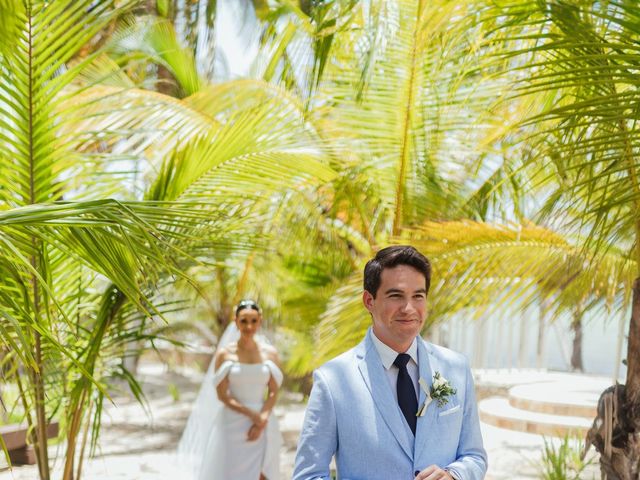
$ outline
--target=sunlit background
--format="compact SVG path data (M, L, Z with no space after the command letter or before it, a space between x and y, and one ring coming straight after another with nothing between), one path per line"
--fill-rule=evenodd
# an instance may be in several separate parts
M255 298L264 308L266 333L280 351L286 376L280 414L293 428L283 463L292 461L298 417L310 387L312 369L359 342L371 321L360 302L363 264L382 246L412 243L432 260L433 276L425 338L465 353L471 362L482 402L495 393L507 402L510 387L555 379L594 379L578 436L587 434L603 386L626 382L625 431L637 431L640 393L639 312L631 309L640 256L640 205L638 111L640 6L634 1L418 0L222 0L214 1L0 0L0 337L2 429L18 430L36 466L0 473L0 478L81 479L83 465L100 456L99 433L125 440L110 420L123 414L114 398L156 402L168 402L181 410L169 436L146 453L171 451L198 384L198 378L240 298ZM544 471L544 444L537 438L503 437L497 420L485 434L490 455L516 460L493 463L489 478L532 478ZM513 447L536 445L531 469L513 455ZM637 462L639 453L629 446L625 454ZM56 421L60 435L45 432ZM560 401L574 394L555 390ZM124 422L143 416L139 410Z

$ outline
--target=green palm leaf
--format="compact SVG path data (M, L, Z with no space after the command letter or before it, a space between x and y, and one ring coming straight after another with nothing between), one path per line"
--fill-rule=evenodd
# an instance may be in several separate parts
M79 71L91 58L85 59L68 68L61 68L73 59L79 46L87 42L119 12L112 8L111 2L97 2L81 1L74 3L72 7L65 2L34 2L27 5L28 24L22 26L13 48L2 57L3 65L0 76L0 119L0 131L3 140L0 144L0 156L5 188L0 191L4 203L18 205L41 202L61 198L56 176L70 171L69 152L59 144L59 120L53 113L62 100L59 92L71 84Z
M180 98L196 93L204 85L198 73L193 51L189 48L181 45L172 22L152 17L136 17L131 23L111 37L107 52L121 65L130 59L143 63L150 62L162 67L174 78L165 77L158 80L160 91L167 93L171 92L173 96ZM127 64L131 69L131 60Z
M514 2L497 5L490 13L503 15L504 22L496 32L509 34L511 42L511 71L523 71L514 91L521 97L553 93L554 101L545 105L533 115L527 113L520 123L528 141L539 145L536 155L530 158L531 167L555 166L557 186L543 211L548 218L561 211L586 209L586 214L572 216L580 221L568 226L586 237L590 243L605 245L620 241L628 243L635 234L634 219L640 191L635 177L638 164L633 153L638 147L637 121L638 81L633 73L638 64L637 33L640 22L640 11L634 3L613 1L588 7L568 2L554 2L546 6L527 2ZM519 22L526 14L528 22ZM551 135L556 141L545 141Z
M618 298L629 298L636 264L626 255L612 251L596 263L579 246L573 245L553 231L534 225L495 225L468 221L460 222L428 222L413 229L404 229L403 236L395 241L402 244L410 243L427 255L432 265L432 287L429 297L429 317L426 324L427 328L461 311L468 311L476 318L492 315L514 308L523 308L544 298L550 298L560 309L575 304L578 299L589 298L600 304L611 304ZM317 355L305 365L308 371L358 343L372 321L361 303L362 279L359 271L332 297L315 333Z

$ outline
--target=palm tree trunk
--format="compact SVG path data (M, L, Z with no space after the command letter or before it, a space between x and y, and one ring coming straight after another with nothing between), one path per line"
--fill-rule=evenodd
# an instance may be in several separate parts
M604 391L599 400L597 416L592 427L587 435L587 445L593 444L601 455L600 460L601 471L608 480L640 480L640 357L638 353L640 349L640 276L633 283L632 311L629 329L627 359L627 376L625 385L615 385ZM624 158L628 165L628 172L632 190L636 195L640 194L640 184L635 165L632 145L627 139ZM640 269L640 216L635 221L635 233L636 261ZM628 139L628 132L624 122L620 120L619 127ZM636 201L634 206L637 213L640 206L640 202Z
M577 319L572 323L571 327L573 331L574 335L573 340L571 362L571 368L573 371L584 372L582 353L582 344L583 332L581 319Z
M85 453L86 447L89 440L89 435L91 424L92 423L89 417L85 423L84 430L82 434L82 440L81 447L78 459L78 463L76 473L75 480L81 480L82 476L82 468L84 463ZM90 400L87 409L87 416L90 417L94 402Z
M65 457L65 465L63 475L63 480L74 480L74 473L75 453L79 436L79 432L81 427L80 423L82 422L86 399L87 390L83 390L79 401L74 403L75 410L73 412L71 416L71 420L68 428L67 439L68 448Z
M44 365L41 346L40 334L35 332L36 363L38 366L38 371L32 371L32 379L34 387L35 399L36 426L35 433L35 448L38 459L38 466L41 480L49 480L50 476L48 461L48 457L46 425L45 388L43 371Z
M28 366L30 374L29 377L33 385L34 399L34 404L36 423L32 437L36 454L39 473L41 480L50 480L50 472L48 459L47 422L45 395L44 371L45 365L42 351L41 336L38 331L34 331L35 361L35 368ZM41 298L37 278L33 275L31 281L33 294L34 322L40 322L40 313ZM38 262L35 256L31 256L31 263L34 269L38 269ZM34 249L37 249L36 240L33 241Z
M84 416L90 406L90 401L93 385L87 378L80 378L70 395L71 399L68 409L67 444L67 450L65 454L65 463L62 480L74 480L74 469L76 457L76 451ZM93 342L86 356L87 360L85 367L89 374L93 375L101 346L107 330L126 301L124 293L112 284L103 293L103 303L98 317L99 323L95 331Z
M634 281L633 290L633 295L632 312L629 330L628 343L626 387L626 407L629 424L632 432L640 433L640 355L637 353L640 352L640 277ZM637 469L640 469L640 438L638 438L636 448L636 458ZM636 476L639 474L636 469Z
M536 354L536 368L541 369L543 366L544 361L545 339L546 335L547 315L550 308L550 301L547 299L543 299L540 304L539 320L537 341Z
M632 311L628 341L627 372L626 385L617 384L604 391L598 403L597 415L593 425L587 435L587 446L593 444L601 456L600 460L601 472L607 480L640 480L640 356L636 354L640 348L640 277L634 281Z
M583 364L582 347L583 330L582 325L582 309L578 306L574 312L574 317L570 327L574 332L571 361L571 369L574 371L584 372Z

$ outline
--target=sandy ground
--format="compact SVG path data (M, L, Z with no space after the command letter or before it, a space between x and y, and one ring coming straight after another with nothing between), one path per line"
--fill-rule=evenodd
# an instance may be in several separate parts
M105 411L99 451L95 457L88 460L83 469L82 480L178 480L185 477L173 454L197 392L201 377L196 374L187 375L169 371L162 365L144 365L141 377L143 387L149 401L150 412L145 412L135 400L125 397L117 397L115 405L109 405ZM510 431L482 424L484 443L489 455L490 468L486 479L491 480L524 480L541 478L540 456L543 440L541 436ZM285 440L281 453L283 479L290 478L295 455L295 432L302 420L304 405L298 397L285 395L280 399L276 412L280 418ZM36 480L38 476L35 466L22 466L0 472L0 480ZM600 478L596 465L580 478L586 480ZM61 478L61 460L54 462L53 480ZM174 387L180 392L179 398L175 398L170 394ZM53 458L60 453L53 447L51 452Z
M106 406L103 416L103 426L99 443L100 447L95 457L88 460L83 467L82 480L156 480L167 479L178 480L185 477L173 454L179 440L201 381L201 375L195 374L188 375L167 371L165 365L144 365L140 378L150 409L146 412L135 399L124 396L114 398L115 404ZM3 460L1 465L0 480L34 480L38 478L36 466L21 466L8 470ZM290 477L295 454L294 445L282 449L283 473ZM62 475L62 459L53 461L54 468L52 479L59 479ZM288 408L284 400L276 407L281 417ZM62 454L62 450L52 446L50 456L55 458ZM180 393L177 399L171 394L175 387ZM301 410L303 406L299 403L290 407Z

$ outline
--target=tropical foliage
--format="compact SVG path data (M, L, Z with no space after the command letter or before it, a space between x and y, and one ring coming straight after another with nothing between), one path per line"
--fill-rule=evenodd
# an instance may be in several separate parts
M493 23L493 32L487 35L487 44L498 38L511 48L499 56L509 58L509 72L522 72L513 88L518 96L542 101L534 115L527 111L519 120L525 139L538 147L527 163L554 175L544 179L547 185L547 194L542 210L547 218L564 219L562 229L583 236L585 248L594 248L598 258L615 247L627 253L635 262L634 277L638 277L640 258L639 208L637 111L638 81L633 73L640 63L636 44L640 23L640 9L636 2L621 1L603 2L558 2L544 3L520 2L498 2L486 12ZM624 389L624 407L629 413L626 419L616 418L608 428L620 435L615 453L611 449L611 438L596 437L594 442L602 456L602 470L612 478L628 478L640 457L640 451L632 433L640 430L640 361L637 353L640 346L640 311L636 306L640 300L639 283L635 280L633 286L633 308L628 340L627 379Z
M45 429L51 419L59 420L66 439L65 479L80 478L85 444L97 438L101 408L114 378L124 378L137 395L141 394L126 360L164 330L170 313L190 305L184 298L203 295L217 309L214 330L229 322L232 303L247 293L258 296L286 337L290 372L301 375L359 340L370 322L359 303L362 266L375 250L390 243L413 243L432 259L434 271L430 324L464 310L478 317L547 300L556 310L628 308L634 292L626 390L627 422L612 425L625 439L623 458L640 458L627 433L640 431L640 307L633 285L640 263L637 109L639 8L634 1L417 1L413 0L237 2L259 19L261 49L248 78L224 82L224 60L215 45L218 2L0 1L0 240L3 246L0 289L3 384L18 389L19 409L33 428L41 479L50 478ZM622 477L623 468L604 454L602 466ZM187 285L193 293L176 295L175 285Z
M66 441L63 479L79 478L86 445L97 440L102 406L112 381L123 378L139 398L141 391L126 364L127 355L136 355L139 346L163 329L163 315L179 307L165 298L162 288L204 262L221 266L229 255L244 254L265 241L261 228L278 198L271 196L286 189L293 196L335 175L303 122L300 110L275 88L260 84L249 87L258 94L252 102L243 101L242 85L203 88L182 100L142 89L118 66L115 46L107 42L84 49L107 28L126 29L131 6L109 2L31 2L16 11L14 29L6 34L0 59L0 203L3 280L0 284L3 384L17 388L19 403L10 407L23 413L36 448L40 478L51 478L45 426L53 420L59 421Z
M415 244L434 248L434 262L447 257L460 273L444 277L443 285L451 285L451 299L441 311L451 313L461 308L487 305L488 291L495 292L488 304L496 307L552 295L560 305L602 301L627 306L640 262L637 166L637 36L640 11L635 1L586 2L561 0L550 2L448 2L446 7L435 2L370 2L368 22L357 23L358 15L348 12L356 40L339 30L330 34L335 46L331 57L322 51L323 81L319 81L316 94L323 117L341 126L337 137L325 128L334 145L341 146L339 136L343 131L360 172L372 167L374 182L359 178L357 184L368 186L366 200L355 201L362 218L379 220L371 245L410 239ZM460 236L473 245L475 232L481 244L470 258L445 236L421 237L423 221L494 215L510 201L512 219L530 213L567 239L561 241L573 251L556 258L557 244L537 257L535 247L517 254L507 245L498 248L506 260L483 256L496 240L472 227ZM603 456L603 471L624 479L640 456L632 432L639 431L640 379L637 295L635 291L627 360L628 370L624 404L630 419L615 421L612 427L624 440L612 459L609 440L599 439L595 442ZM368 324L356 307L358 280L354 278L330 301L317 334L323 359L356 342ZM460 158L475 160L476 181L486 179L475 192L468 191L474 180L451 175L451 164ZM522 210L520 200L529 193L539 207ZM438 145L448 146L449 163L438 162ZM445 292L436 291L433 297L440 303ZM519 234L510 240L516 244L523 241ZM614 273L596 280L601 271ZM462 115L465 122L455 122L455 114ZM453 121L446 113L450 106L454 112ZM467 102L457 101L465 91ZM485 96L493 97L488 109ZM473 210L456 209L461 204ZM329 340L338 336L340 345ZM464 140L472 146L463 150ZM502 294L495 296L496 285Z

